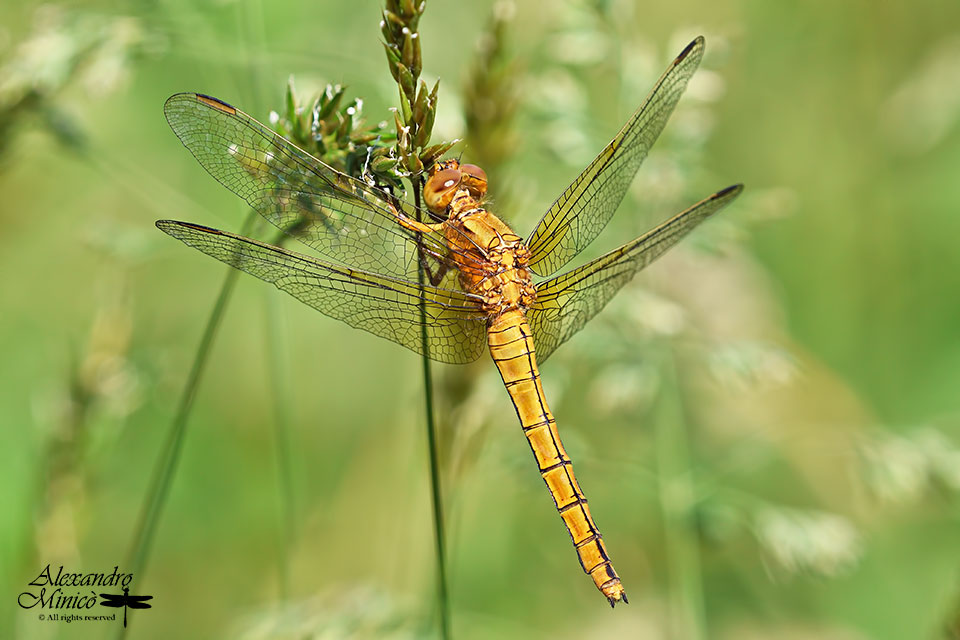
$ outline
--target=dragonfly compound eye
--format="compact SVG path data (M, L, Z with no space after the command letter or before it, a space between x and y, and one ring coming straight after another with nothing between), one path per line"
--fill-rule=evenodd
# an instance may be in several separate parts
M483 169L476 165L470 164L462 164L459 168L463 175L462 182L468 189L473 196L478 198L484 196L487 190L487 176Z
M424 187L424 198L428 207L435 212L442 212L446 210L453 198L461 182L462 175L459 169L445 168L431 174Z

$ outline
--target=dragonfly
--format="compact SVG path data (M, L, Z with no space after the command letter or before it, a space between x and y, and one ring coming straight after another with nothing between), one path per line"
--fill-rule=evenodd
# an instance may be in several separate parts
M122 594L98 594L104 599L100 602L101 606L113 607L117 608L124 607L124 613L123 626L127 627L127 609L147 609L153 606L144 602L153 598L153 596L133 596L129 595L129 589L125 586Z
M408 202L388 189L342 173L321 162L240 110L216 98L196 93L180 93L168 98L164 108L167 121L182 143L214 178L243 199L265 219L315 251L319 258L191 222L160 220L156 224L163 231L210 256L265 281L331 317L394 342L442 363L468 363L488 349L511 399L541 475L572 541L584 572L613 606L628 599L576 476L544 394L538 366L594 317L630 279L703 221L726 206L743 191L740 183L718 191L634 240L586 264L555 275L599 234L620 204L627 189L670 116L703 56L705 39L697 37L672 62L640 106L612 140L552 204L525 240L486 207L487 176L480 167L450 159L431 166L422 190L423 208Z

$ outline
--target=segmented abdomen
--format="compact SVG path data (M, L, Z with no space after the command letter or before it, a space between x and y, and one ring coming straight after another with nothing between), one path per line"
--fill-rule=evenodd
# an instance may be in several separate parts
M571 536L582 566L613 606L619 600L627 601L623 588L610 560L601 536L593 520L586 500L573 472L572 464L562 445L554 419L546 403L536 362L530 328L521 310L507 311L494 320L488 330L488 342L492 356L515 407L525 435L536 458L539 470L555 502L557 509Z

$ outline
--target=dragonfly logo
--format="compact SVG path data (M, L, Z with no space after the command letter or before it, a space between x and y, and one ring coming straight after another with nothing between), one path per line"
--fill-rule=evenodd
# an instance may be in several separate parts
M127 608L142 609L151 608L151 604L146 604L145 601L152 599L153 596L129 595L129 589L125 586L122 594L107 594L101 593L100 595L103 599L100 604L109 607L124 608L124 613L123 626L127 627Z

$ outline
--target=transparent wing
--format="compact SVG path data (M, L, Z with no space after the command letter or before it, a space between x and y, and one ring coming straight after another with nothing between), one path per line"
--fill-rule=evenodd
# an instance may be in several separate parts
M615 212L641 164L666 124L703 55L704 41L702 35L689 44L677 57L661 77L645 100L617 135L586 168L547 211L527 240L527 245L531 252L530 267L537 274L546 276L554 273L581 251L599 234Z
M701 222L727 205L742 192L742 185L733 185L709 197L631 242L587 264L537 285L536 301L526 314L533 333L538 361L544 361L555 349L578 331L607 304L614 294L638 272L666 251Z
M223 262L273 284L279 289L329 316L404 346L422 354L421 305L425 308L428 356L436 360L448 363L465 363L476 359L486 349L485 320L477 304L479 297L458 290L424 286L399 278L383 276L332 264L230 233L191 223L163 220L156 223L162 231Z
M400 225L390 204L392 196L379 189L335 170L289 142L243 112L217 99L193 92L172 95L164 105L165 118L183 144L212 176L247 202L267 220L330 259L360 269L417 281L418 240L427 255L440 263L448 259L447 244L441 233L418 234ZM414 206L394 198L392 202L410 217L416 217ZM455 287L456 273L451 269L441 286Z

